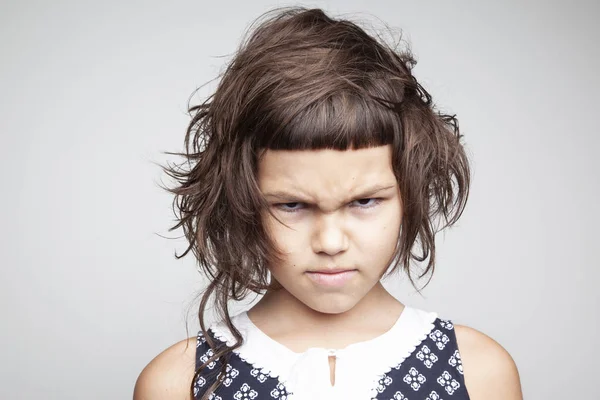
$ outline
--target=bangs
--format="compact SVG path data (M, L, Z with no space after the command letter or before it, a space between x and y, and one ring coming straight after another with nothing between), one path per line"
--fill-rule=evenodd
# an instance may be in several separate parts
M309 150L326 149L347 150L381 146L390 144L401 143L401 125L399 115L393 110L377 101L344 92L338 92L338 94L319 99L311 104L307 104L276 108L281 114L271 114L269 119L263 120L263 124L257 136L259 147L277 150Z

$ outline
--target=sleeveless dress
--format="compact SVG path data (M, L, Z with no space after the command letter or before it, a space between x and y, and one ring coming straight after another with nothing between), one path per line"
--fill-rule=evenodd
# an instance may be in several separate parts
M245 311L230 318L243 337L245 343L231 353L223 381L211 396L210 400L319 400L470 400L465 386L461 359L452 322L438 317L437 313L406 306L391 330L373 339L352 344L341 349L310 348L301 354L295 352L271 338L254 325ZM217 360L207 365L194 382L194 399L199 399L220 375L221 362ZM221 321L210 325L208 332L214 339L230 346L235 342L225 323ZM212 356L213 352L200 331L197 337L196 370ZM328 358L331 354L336 356L335 371L335 385L331 385Z

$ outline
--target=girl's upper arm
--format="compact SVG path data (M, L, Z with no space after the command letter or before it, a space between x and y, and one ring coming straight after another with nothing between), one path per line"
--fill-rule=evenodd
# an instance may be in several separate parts
M133 400L191 400L190 389L195 370L196 337L192 337L181 341L173 345L165 350L153 359L141 372L135 384Z
M520 378L516 365L512 357L501 345L485 334L467 326L455 325L456 336L463 367L465 383L471 400L523 400Z

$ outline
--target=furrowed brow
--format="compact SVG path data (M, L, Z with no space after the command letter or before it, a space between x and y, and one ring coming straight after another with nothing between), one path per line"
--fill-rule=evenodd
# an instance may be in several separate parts
M295 200L305 202L310 202L310 200L303 196L299 194L289 192L282 190L276 191L269 191L263 194L266 197L275 199L286 200ZM364 189L356 195L352 196L354 198L366 198L374 195L382 191L394 188L396 186L393 184L391 185L375 185Z
M375 185L371 187L369 187L360 192L358 196L354 196L357 197L366 198L370 196L372 196L382 191L394 188L397 185L393 184L390 184L392 185Z

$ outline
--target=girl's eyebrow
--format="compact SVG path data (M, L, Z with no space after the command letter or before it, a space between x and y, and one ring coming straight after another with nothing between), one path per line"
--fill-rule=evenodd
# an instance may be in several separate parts
M288 192L284 190L279 190L275 191L269 191L262 194L266 197L285 200L294 199L302 200L304 202L309 202L310 200L303 196L298 194ZM351 197L358 198L365 198L376 194L384 190L387 190L395 187L395 184L385 186L377 184L363 189L358 195L354 195Z

